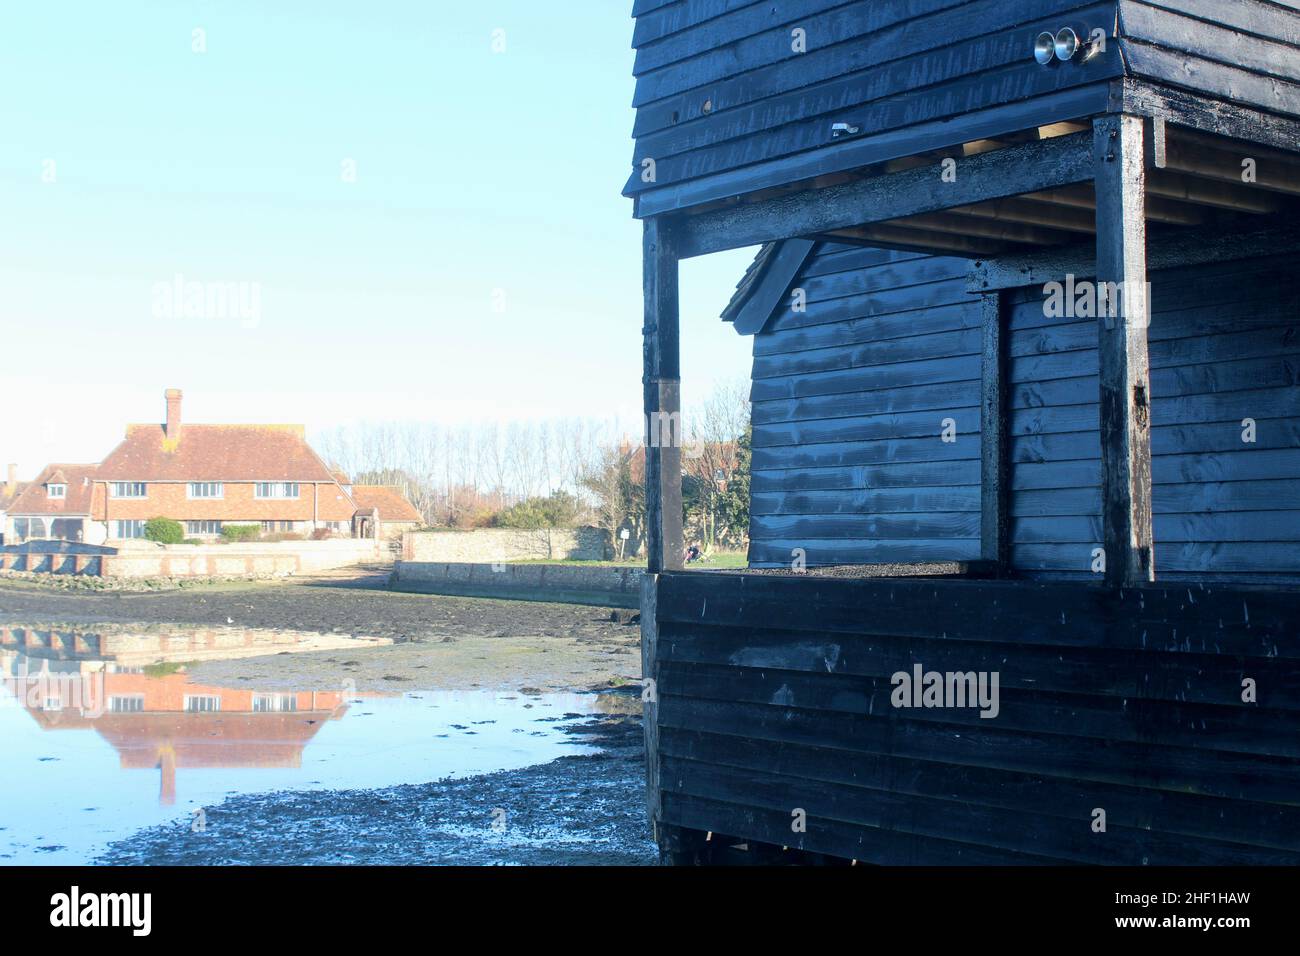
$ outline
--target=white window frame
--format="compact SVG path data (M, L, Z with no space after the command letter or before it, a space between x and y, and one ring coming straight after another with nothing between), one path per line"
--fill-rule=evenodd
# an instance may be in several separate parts
M301 496L301 483L296 481L277 481L267 482L259 481L254 483L254 495L257 500L298 500ZM264 493L264 490L279 489L281 493ZM293 494L287 493L292 486Z
M199 695L183 695L183 708L185 713L217 713L221 711L221 697L218 695L203 694ZM205 701L215 701L215 706L211 707L191 708L191 702L200 700Z
M109 496L114 499L137 500L147 499L148 493L148 483L135 481L113 481L109 483ZM139 494L119 494L119 489L124 487L137 488L141 489Z
M50 483L46 485L47 491L47 496L51 499L66 499L67 485L64 483Z
M144 694L120 694L109 696L109 713L140 713L144 711ZM128 701L133 706L121 707L117 706L116 702Z
M210 519L188 519L184 521L185 531L187 535L208 535L213 536L220 535L223 525L222 520ZM197 530L191 526L198 525L210 525L215 526L214 530Z
M144 531L145 519L113 519L113 533L112 537L122 540L132 540L144 537ZM132 535L124 535L121 533L123 525L128 523L139 528L139 533Z
M192 500L220 500L224 498L224 483L219 481L187 482L187 497ZM215 493L196 493L196 489L215 489Z

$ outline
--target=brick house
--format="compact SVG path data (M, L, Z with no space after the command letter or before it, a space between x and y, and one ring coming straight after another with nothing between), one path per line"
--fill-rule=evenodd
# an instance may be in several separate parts
M7 471L7 477L4 485L0 487L0 545L4 544L4 539L8 526L7 517L11 506L21 492L25 490L29 483L25 482L19 482L17 478L17 464L9 463Z
M93 464L50 464L45 467L35 480L18 489L19 482L11 481L17 492L7 506L4 528L6 542L31 538L51 538L98 543L104 539L92 523L96 500L103 495L103 489L94 481L99 466Z
M8 529L17 537L61 537L93 543L143 537L146 520L160 515L180 521L188 538L218 537L224 525L257 525L262 533L293 533L308 536L319 530L366 537L382 534L391 519L419 521L419 516L396 489L388 489L377 501L366 486L361 509L344 477L331 470L306 441L303 425L188 424L182 421L182 391L166 390L166 421L160 424L128 424L124 438L98 466L49 465L38 480L15 500ZM56 513L65 520L60 527L36 519ZM61 488L66 497L61 500L51 495Z

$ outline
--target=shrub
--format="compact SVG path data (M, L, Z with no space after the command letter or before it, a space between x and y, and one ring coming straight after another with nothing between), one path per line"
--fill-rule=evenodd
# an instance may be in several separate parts
M176 520L163 517L154 517L147 521L144 528L144 537L148 540L164 544L178 544L182 542L185 536L183 526Z
M221 535L225 542L240 542L257 540L261 534L261 526L257 524L222 524Z

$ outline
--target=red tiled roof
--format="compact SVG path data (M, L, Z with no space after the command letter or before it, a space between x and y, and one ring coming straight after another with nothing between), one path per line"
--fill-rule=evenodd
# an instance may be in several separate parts
M9 509L10 504L18 498L27 488L31 486L31 482L16 482L16 486L13 495L8 494L7 490L7 484L0 482L0 511L5 511Z
M28 484L13 500L6 510L11 515L90 515L96 487L94 481L99 466L92 464L50 464L45 467L36 480ZM52 482L66 484L66 497L61 499L48 497L46 484Z
M352 489L352 497L357 506L358 511L367 511L371 509L378 509L379 521L402 521L423 522L423 518L396 486L376 486L354 485Z
M101 463L98 477L102 480L167 481L334 481L331 471L308 445L301 425L237 425L185 424L178 441L168 440L162 424L127 425L126 437Z

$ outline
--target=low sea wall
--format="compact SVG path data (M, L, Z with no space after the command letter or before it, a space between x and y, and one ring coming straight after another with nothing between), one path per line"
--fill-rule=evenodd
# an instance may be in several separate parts
M105 553L92 554L34 550L0 553L0 569L41 573L91 575L120 579L226 577L269 577L294 575L344 567L378 559L381 550L373 539L342 539L337 540L252 543L224 545L131 545L116 549L98 549Z
M424 562L401 560L396 563L392 579L394 589L414 592L581 604L625 608L639 608L642 569L634 567L582 566L535 564L487 564L456 562Z
M607 557L607 533L597 528L522 530L493 528L464 531L407 532L403 537L402 559L406 561L425 562L480 563L554 559L579 560L601 560Z

